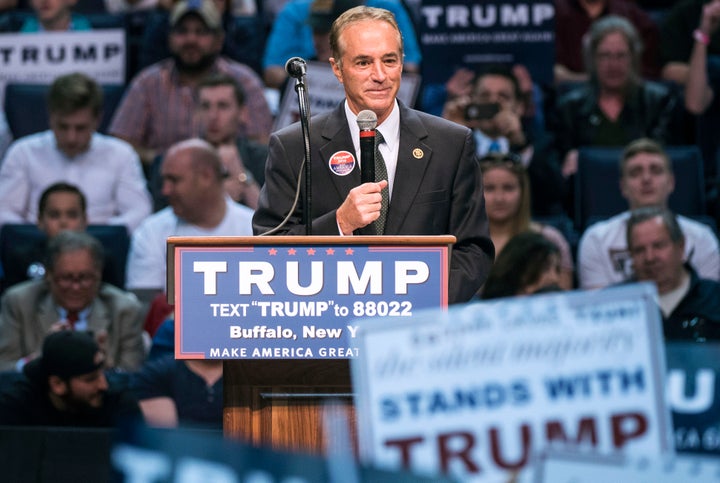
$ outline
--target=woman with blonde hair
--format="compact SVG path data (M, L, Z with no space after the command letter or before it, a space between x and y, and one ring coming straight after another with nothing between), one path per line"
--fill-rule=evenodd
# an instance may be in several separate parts
M562 289L568 290L573 288L574 265L569 244L563 235L554 227L535 222L531 220L530 191L527 173L519 157L513 154L488 154L481 159L480 164L483 176L483 187L490 234L495 247L496 257L501 253L508 241L518 234L528 231L538 232L556 245L559 249L561 270L559 284Z

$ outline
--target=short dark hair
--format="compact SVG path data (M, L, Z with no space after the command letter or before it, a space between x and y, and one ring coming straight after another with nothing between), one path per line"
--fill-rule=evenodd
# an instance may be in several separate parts
M490 299L513 296L521 293L523 289L538 281L543 272L550 266L552 254L559 257L560 253L558 246L541 234L533 231L525 231L514 236L510 239L495 260L482 291L481 299Z
M209 87L228 86L232 87L235 98L239 106L244 106L246 96L243 87L239 84L235 78L227 74L217 73L219 74L212 74L202 79L198 86L198 92L203 88Z
M55 193L62 193L60 192L71 193L77 195L80 201L82 213L86 213L86 198L82 191L76 186L72 184L64 182L57 182L47 187L42 193L39 200L38 213L39 218L44 212L47 207L48 200L51 195Z
M670 210L666 208L657 206L640 207L632 211L627 222L626 231L626 238L628 249L632 248L631 238L634 227L641 223L658 217L668 231L671 241L675 244L679 243L684 240L684 235L675 214Z
M49 113L66 114L71 114L76 112L81 109L90 108L95 117L99 118L102 111L103 103L103 91L99 84L89 77L81 73L73 73L57 77L50 87L47 98L48 109Z
M49 242L46 256L45 265L47 272L52 272L59 256L65 253L74 252L80 250L88 250L93 260L95 267L102 273L104 262L104 250L102 244L93 236L85 232L79 232L66 230L60 232L53 238Z
M503 64L491 64L481 69L477 74L474 83L474 90L482 78L486 76L497 76L502 77L511 82L516 100L520 102L523 98L523 93L517 78L513 72L511 67Z

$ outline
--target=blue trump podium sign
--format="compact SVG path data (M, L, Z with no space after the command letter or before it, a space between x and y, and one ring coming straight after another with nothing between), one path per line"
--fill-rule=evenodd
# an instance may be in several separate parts
M450 246L455 240L450 236L408 237L172 237L168 239L169 300L175 304L175 354L178 359L342 359L357 357L360 352L349 343L358 330L352 319L380 316L387 319L408 320L418 309L447 306L447 294Z

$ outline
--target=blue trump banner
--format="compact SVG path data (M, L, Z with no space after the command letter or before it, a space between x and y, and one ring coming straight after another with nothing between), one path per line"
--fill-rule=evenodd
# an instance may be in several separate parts
M452 74L454 69L461 67L479 70L486 64L522 64L529 70L535 83L541 84L552 84L553 76L555 12L553 2L538 0L512 0L494 1L460 0L451 2L423 0L417 11L418 37L423 53L423 81L432 84L443 84Z
M367 244L358 238L322 237L322 242L310 242L307 237L259 238L244 238L244 245L184 245L173 243L171 262L174 266L174 291L177 358L250 359L341 359L357 357L360 352L349 344L357 329L351 319L381 316L390 319L408 320L420 308L447 307L447 285L449 250L447 244L417 245L406 239L405 244L392 244L388 241Z
M720 343L667 342L666 346L667 366L668 366L667 391L669 402L672 412L676 452L706 454L716 456L720 454L720 385L718 381L720 374L718 363L720 356Z
M366 465L346 464L341 475L331 469L336 459L272 451L268 449L251 447L223 439L221 434L187 429L155 429L143 427L128 428L119 434L109 458L112 466L109 482L203 482L246 483L252 482L275 483L319 483L352 482L395 483L452 482L449 478L439 479L429 479L409 473L376 469Z

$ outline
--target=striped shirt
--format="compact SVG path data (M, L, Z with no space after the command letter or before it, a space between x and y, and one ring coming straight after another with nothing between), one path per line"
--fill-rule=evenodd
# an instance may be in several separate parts
M197 88L180 84L179 74L172 59L166 59L144 69L135 77L115 113L109 129L109 133L127 140L134 145L159 151L164 151L176 142L195 136L199 136L199 121L195 115L195 108L197 97ZM213 65L212 72L229 74L235 78L244 89L248 116L248 120L241 133L250 138L264 142L268 139L272 126L272 115L264 95L264 88L261 80L251 68L220 56Z

